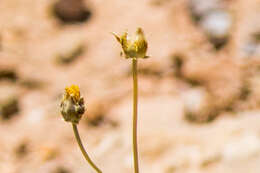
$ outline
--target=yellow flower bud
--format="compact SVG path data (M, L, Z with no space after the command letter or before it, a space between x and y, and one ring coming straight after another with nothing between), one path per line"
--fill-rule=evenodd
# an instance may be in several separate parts
M122 35L120 37L113 33L112 33L120 44L121 44L125 58L148 58L148 56L146 56L148 45L146 40L142 29L140 28L138 28L134 36L128 36L128 33L126 32Z
M75 123L73 124L78 124L78 123L82 116L85 111L84 101L83 97L80 96L80 91L78 86L76 85L71 85L70 87L66 87L65 90L65 94L64 92L63 97L60 105L61 111L62 116L65 121Z

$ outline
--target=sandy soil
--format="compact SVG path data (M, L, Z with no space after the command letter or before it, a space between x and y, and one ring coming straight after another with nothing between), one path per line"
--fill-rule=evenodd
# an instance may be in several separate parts
M260 43L259 39L260 31L260 0L254 0L193 0L133 0L129 1L119 0L85 0L84 4L91 14L86 20L75 23L62 22L52 11L56 1L46 0L0 0L0 111L0 173L94 173L93 169L85 162L75 141L71 125L63 121L59 112L59 103L65 87L72 84L79 85L86 102L86 112L79 125L79 130L90 156L105 173L133 172L131 139L132 105L132 92L131 61L120 57L120 46L109 32L121 33L125 31L134 32L137 27L143 27L149 45L148 54L151 58L139 61L139 120L138 139L140 154L140 173L258 173L260 169L260 77ZM224 11L231 18L219 18L221 24L207 30L209 24L203 25L208 14L216 9ZM231 23L222 36L213 35L221 28L223 20ZM11 98L11 113L3 113L4 106ZM195 10L198 6L207 8L208 11L201 13ZM224 45L215 48L219 41Z

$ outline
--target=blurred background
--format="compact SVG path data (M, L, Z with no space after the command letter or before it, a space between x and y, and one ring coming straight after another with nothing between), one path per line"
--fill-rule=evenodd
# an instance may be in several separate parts
M131 61L120 57L121 47L110 32L121 33L127 30L133 34L138 26L143 28L149 45L148 51L149 59L139 61L139 124L138 135L141 173L258 173L260 169L260 9L260 0L108 0L0 0L0 7L0 173L94 173L93 169L86 163L75 141L71 125L63 121L59 112L60 100L65 87L74 84L79 85L86 102L86 112L79 125L79 132L90 156L105 173L133 173L131 140L132 126L132 92Z

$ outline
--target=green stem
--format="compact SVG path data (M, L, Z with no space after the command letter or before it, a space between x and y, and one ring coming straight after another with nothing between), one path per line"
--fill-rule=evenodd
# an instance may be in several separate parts
M86 160L96 171L96 172L101 173L103 172L94 164L94 163L90 158L87 153L86 150L85 150L80 138L77 127L77 125L72 123L74 134L76 139L81 151L84 156Z
M133 80L133 151L134 163L134 167L135 173L139 173L138 156L137 138L137 113L138 107L137 109L138 101L138 84L137 67L137 58L133 58L132 60L132 64Z

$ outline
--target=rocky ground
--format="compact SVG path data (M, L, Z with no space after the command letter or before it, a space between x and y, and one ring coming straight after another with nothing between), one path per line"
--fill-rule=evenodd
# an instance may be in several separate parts
M80 85L81 93L85 98L87 110L79 126L79 130L90 156L105 173L133 173L131 140L132 94L131 61L120 57L120 46L109 32L122 33L127 29L131 34L138 27L143 27L149 45L148 54L151 58L139 61L139 124L138 135L140 154L141 173L258 173L260 169L260 54L260 0L133 0L129 1L119 0L55 0L0 0L0 173L73 173L94 172L92 168L85 162L75 141L71 126L63 121L59 112L59 103L65 87L72 84Z

